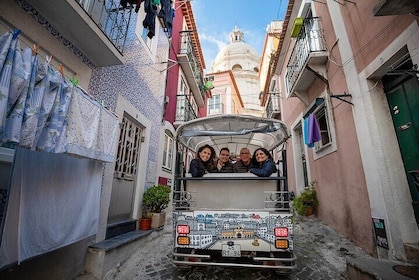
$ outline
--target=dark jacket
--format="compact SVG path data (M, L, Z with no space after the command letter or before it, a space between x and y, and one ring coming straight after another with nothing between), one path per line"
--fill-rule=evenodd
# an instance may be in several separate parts
M208 172L207 168L203 161L199 159L193 159L190 164L189 173L191 173L192 177L201 177Z
M226 162L224 166L223 165L219 171L217 167L217 162L216 162L210 167L209 172L212 173L233 173L233 164L230 162Z
M251 168L249 171L254 174L260 177L268 177L272 174L277 171L276 165L272 159L268 159L264 162L263 162L261 166L257 168Z
M251 160L249 164L250 165L246 165L241 161L243 160L238 160L237 162L233 164L233 172L236 173L247 173L253 166Z

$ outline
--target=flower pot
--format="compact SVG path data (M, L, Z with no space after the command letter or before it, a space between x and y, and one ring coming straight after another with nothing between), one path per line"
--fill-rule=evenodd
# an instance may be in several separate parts
M313 215L314 211L314 207L310 205L308 207L307 205L305 216L309 216Z
M150 218L141 218L139 222L139 229L142 230L149 230L151 227L152 219Z
M163 226L164 226L165 221L166 217L166 212L162 212L160 213L152 213L151 224L151 228L154 229L159 228Z

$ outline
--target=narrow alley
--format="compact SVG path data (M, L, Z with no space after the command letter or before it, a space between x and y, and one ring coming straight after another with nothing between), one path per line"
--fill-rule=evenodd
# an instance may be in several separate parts
M106 280L116 280L135 279L139 280L172 279L198 280L209 279L282 279L272 271L255 269L239 268L230 268L199 266L188 269L178 269L171 263L172 233L172 226L167 223L161 232L154 232L146 246L140 248L124 263L107 275ZM287 279L295 279L328 280L346 279L346 258L369 258L368 254L353 243L342 236L336 231L324 224L314 216L308 217L298 217L295 226L295 243L297 258L297 268ZM88 280L87 278L77 280Z

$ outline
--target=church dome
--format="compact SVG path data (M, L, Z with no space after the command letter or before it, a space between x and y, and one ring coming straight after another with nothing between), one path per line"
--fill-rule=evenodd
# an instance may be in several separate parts
M230 43L222 48L216 57L212 65L212 71L214 72L230 70L235 70L239 69L255 71L258 66L260 61L260 57L255 49L251 46L243 41L244 36L242 32L236 26L230 34ZM245 65L242 64L246 61Z

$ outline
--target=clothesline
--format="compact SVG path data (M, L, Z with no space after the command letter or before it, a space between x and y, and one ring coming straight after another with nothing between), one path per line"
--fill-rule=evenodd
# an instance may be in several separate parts
M40 45L35 42L29 42L31 41L22 31L19 36L19 40L24 43L22 44L25 46L30 47L34 50L34 54L37 53L40 57L46 61L47 61L47 56L48 51ZM64 64L58 59L54 57L50 62L54 62L58 63L58 69L55 70L59 70L59 66L61 63L66 70L66 72L68 72L72 75L68 75L63 71L65 78L66 76L69 80L70 79L77 76L77 73L73 70ZM10 32L13 32L13 28L7 25L2 21L0 21L0 24L6 29ZM50 64L53 68L57 68L54 64ZM36 48L33 47L36 46ZM44 54L41 53L43 52Z
M102 103L91 97L82 89L63 76L60 71L54 70L47 61L43 63L39 62L38 55L32 55L32 49L28 47L22 50L20 46L19 31L15 29L14 33L8 32L0 37L0 143L16 143L20 146L33 150L67 154L109 162L115 160L117 140L119 133L119 120L115 114L104 107Z
M34 42L30 43L26 39L22 39L22 35L26 38L25 34L20 31L19 40L24 43L24 45L32 49L32 55L37 55L45 60L49 65L62 74L62 76L72 82L73 85L76 86L92 99L97 101L98 103L117 117L116 113L110 107L105 104L104 100L101 100L94 97L81 87L78 84L77 73L73 70L66 66L59 60L51 55L44 55L40 52L41 48L45 54L49 52L40 45ZM10 32L14 31L13 29L1 21L0 20L0 24L4 27ZM72 73L72 76L66 75L64 69L65 68L68 72ZM58 63L58 70L53 63L54 61Z

